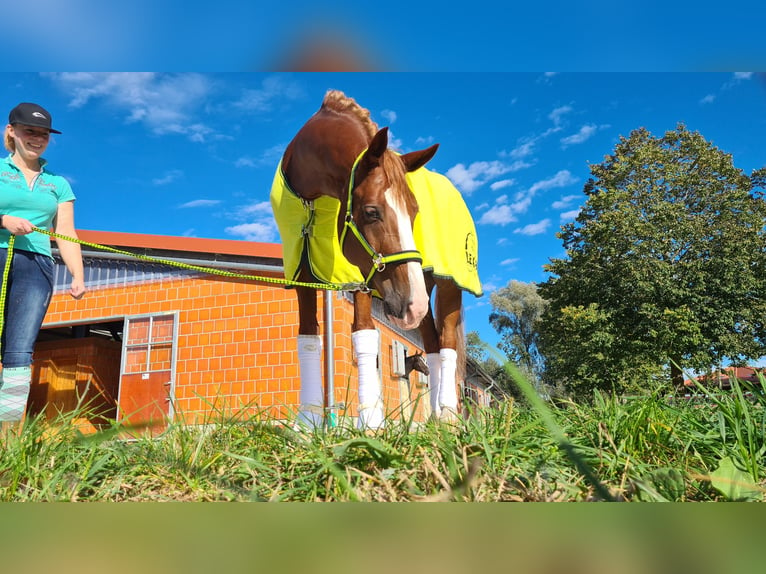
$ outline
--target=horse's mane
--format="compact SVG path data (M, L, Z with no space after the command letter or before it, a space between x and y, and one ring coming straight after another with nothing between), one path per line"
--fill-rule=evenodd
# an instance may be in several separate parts
M359 121L370 139L376 134L379 128L377 124L371 119L369 110L360 106L355 100L339 90L335 90L331 89L326 92L322 105L323 109L339 113L351 114ZM382 157L384 171L390 176L399 180L404 180L406 173L403 163L399 160L397 154L390 150L386 150ZM414 202L414 196L407 194L411 197L404 198L406 202Z
M367 132L370 140L378 130L377 124L371 119L369 110L362 107L352 98L347 96L341 91L332 89L327 91L322 103L322 107L339 113L352 113L361 123Z

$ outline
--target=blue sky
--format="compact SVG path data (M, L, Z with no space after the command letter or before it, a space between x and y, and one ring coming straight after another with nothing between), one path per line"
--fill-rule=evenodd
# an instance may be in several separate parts
M467 326L493 345L498 338L488 323L489 293L513 280L542 282L547 278L542 265L564 253L556 234L561 224L573 220L584 200L582 189L589 175L589 164L600 163L621 137L642 126L658 137L681 122L733 157L735 165L747 173L766 164L766 78L752 73L464 73L311 74L261 73L6 73L1 93L5 111L22 101L38 102L51 112L55 127L64 133L52 136L46 156L52 170L69 179L77 196L76 225L82 229L272 242L279 241L268 202L270 185L280 155L294 134L318 108L327 89L341 89L367 108L380 126L389 126L394 146L405 152L439 143L441 147L428 167L448 176L461 191L476 221L479 240L479 270L486 294L481 298L465 295Z

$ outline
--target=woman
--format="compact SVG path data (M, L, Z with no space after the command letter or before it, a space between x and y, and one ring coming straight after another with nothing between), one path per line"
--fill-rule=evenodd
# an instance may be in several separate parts
M30 388L32 356L34 345L50 302L53 286L54 261L51 254L50 238L32 228L55 229L55 233L76 238L74 223L74 195L68 182L64 178L49 172L42 156L48 146L50 133L62 133L52 128L50 113L35 103L21 103L9 113L9 122L5 129L4 143L11 155L0 161L0 274L5 268L10 237L15 236L11 264L5 286L6 292L1 348L2 371L0 375L0 421L19 421L23 416ZM69 293L76 300L86 292L80 244L56 239L60 254L72 277Z

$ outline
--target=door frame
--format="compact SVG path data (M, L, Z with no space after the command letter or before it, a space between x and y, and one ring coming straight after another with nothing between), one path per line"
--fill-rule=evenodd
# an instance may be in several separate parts
M123 377L138 374L147 374L155 372L167 372L167 369L152 370L148 362L152 341L151 337L153 320L162 317L173 317L172 335L170 340L171 350L168 391L167 392L167 422L173 422L175 415L176 369L177 365L179 328L179 319L180 311L175 311L148 313L124 316L123 336L120 365L120 370L117 403L117 422L121 420L123 415L121 407L123 384ZM147 365L145 370L130 373L126 372L127 360L127 354L131 347L143 345L130 345L130 321L150 319L149 336L146 344L147 348ZM163 345L168 342L163 340Z

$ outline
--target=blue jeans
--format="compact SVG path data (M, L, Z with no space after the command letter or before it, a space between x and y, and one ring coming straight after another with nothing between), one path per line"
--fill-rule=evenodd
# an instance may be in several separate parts
M1 341L1 360L4 368L26 367L31 365L34 346L50 302L53 288L54 261L51 257L22 250L14 249L12 262L6 285L5 317ZM0 283L7 256L7 249L0 248Z

